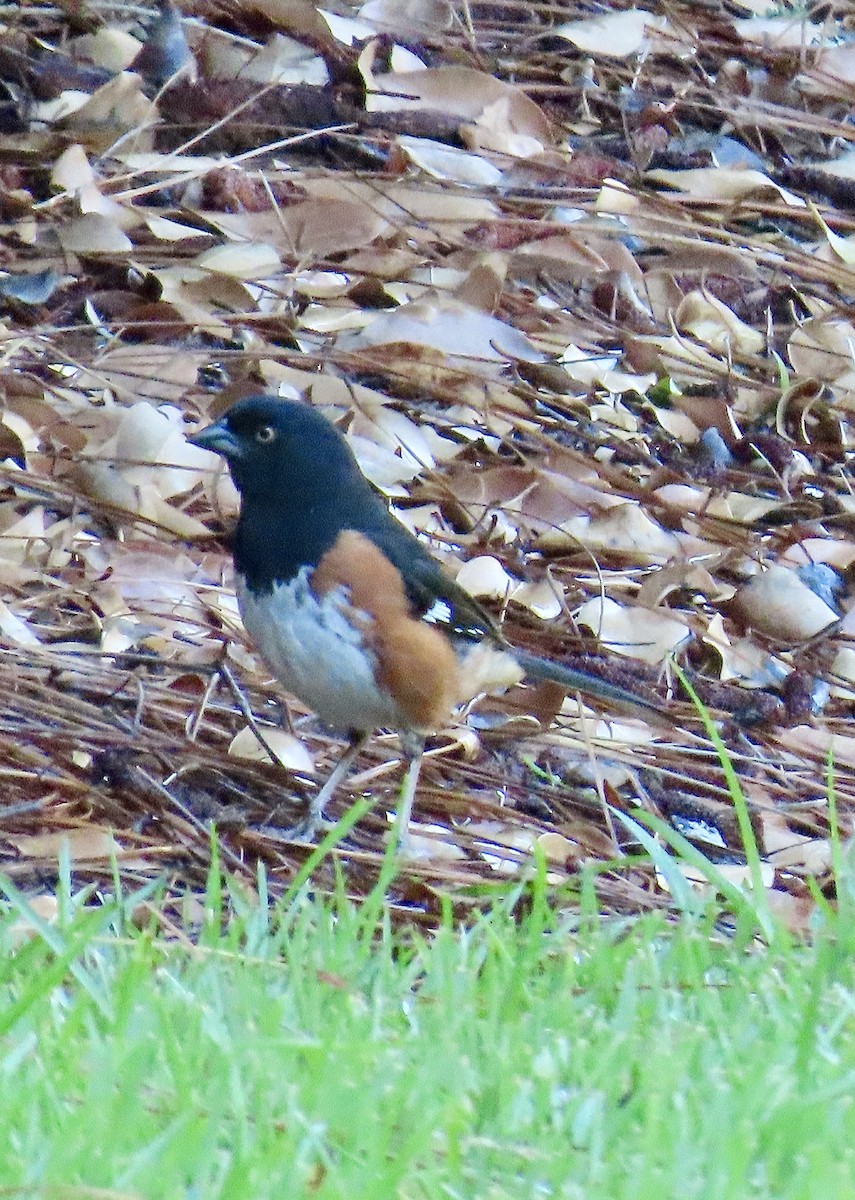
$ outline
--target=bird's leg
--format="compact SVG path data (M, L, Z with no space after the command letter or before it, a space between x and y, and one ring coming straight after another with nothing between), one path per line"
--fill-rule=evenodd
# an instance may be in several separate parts
M407 769L401 788L396 822L398 851L405 854L409 848L409 827L420 771L424 750L424 738L412 732L402 732L400 736L404 755L407 760Z
M369 733L355 731L350 734L348 744L326 781L311 801L307 819L300 829L300 836L310 839L314 837L315 833L327 823L324 817L325 807L339 786L347 776L355 760L369 739Z

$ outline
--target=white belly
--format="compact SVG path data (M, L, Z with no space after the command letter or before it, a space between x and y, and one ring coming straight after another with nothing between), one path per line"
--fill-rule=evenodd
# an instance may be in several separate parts
M312 709L326 723L340 731L368 731L378 728L402 729L408 722L396 705L380 693L374 681L375 658L342 613L347 601L341 588L317 600L307 582L308 568L304 568L292 582L276 585L272 593L256 596L239 579L236 594L245 628L270 671L283 687Z

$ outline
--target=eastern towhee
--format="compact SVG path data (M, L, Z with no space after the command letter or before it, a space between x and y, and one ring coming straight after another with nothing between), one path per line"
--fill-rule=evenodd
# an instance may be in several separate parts
M384 502L363 475L345 438L321 413L306 405L267 396L253 396L237 402L221 419L190 438L190 442L225 457L242 500L233 546L239 607L246 630L275 678L330 726L349 735L350 745L311 804L306 830L310 837L322 822L324 808L372 731L379 727L398 730L409 763L399 809L399 831L406 838L425 735L445 725L455 707L483 693L502 690L526 678L550 681L625 708L659 714L654 706L607 681L512 647L480 605L445 573L421 542L389 512Z

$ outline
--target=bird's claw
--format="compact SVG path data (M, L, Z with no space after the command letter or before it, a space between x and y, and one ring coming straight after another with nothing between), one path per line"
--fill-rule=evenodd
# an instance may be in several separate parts
M322 837L335 827L336 822L329 819L321 814L310 813L289 832L290 838L293 842L312 844L322 839Z

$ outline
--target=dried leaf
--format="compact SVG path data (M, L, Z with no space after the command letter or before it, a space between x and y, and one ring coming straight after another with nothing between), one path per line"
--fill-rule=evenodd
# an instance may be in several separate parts
M766 340L763 334L738 319L735 313L715 297L704 291L696 291L688 294L683 300L674 315L675 323L680 330L691 333L702 342L719 351L731 348L738 353L759 354L764 350Z
M733 606L745 623L764 635L790 642L806 640L835 623L839 616L816 593L801 580L797 573L782 566L773 565L739 588L732 602Z
M74 862L108 860L123 853L123 848L110 831L96 826L85 825L60 831L37 835L12 837L8 839L22 857L57 860L65 845Z
M562 23L552 29L553 36L564 37L584 53L616 58L626 58L636 54L649 45L650 36L653 31L664 31L667 27L667 21L644 10L632 8L620 11L608 12L592 18Z
M805 208L805 201L782 188L761 171L716 167L681 170L656 169L648 172L646 177L652 181L665 184L686 195L705 200L736 201L766 191L773 191L787 206Z
M195 261L196 267L243 280L264 279L279 272L281 265L279 255L273 246L261 244L233 244L219 246L203 252Z
M491 187L495 186L503 179L501 170L481 156L425 138L401 137L397 142L413 163L427 174L438 179L453 180L460 183Z
M687 625L667 612L620 605L611 599L598 597L585 602L575 615L577 623L585 626L605 645L616 653L641 659L647 662L657 664L663 661L692 636Z
M263 733L265 746L262 745L255 733L249 726L245 726L235 736L229 745L228 753L234 757L250 761L272 761L268 749L272 752L275 761L288 769L301 774L314 774L315 770L314 760L305 743L292 734L280 729L265 729Z
M129 253L133 244L117 223L106 216L90 212L61 225L57 232L58 237L63 250L80 254L104 254Z

